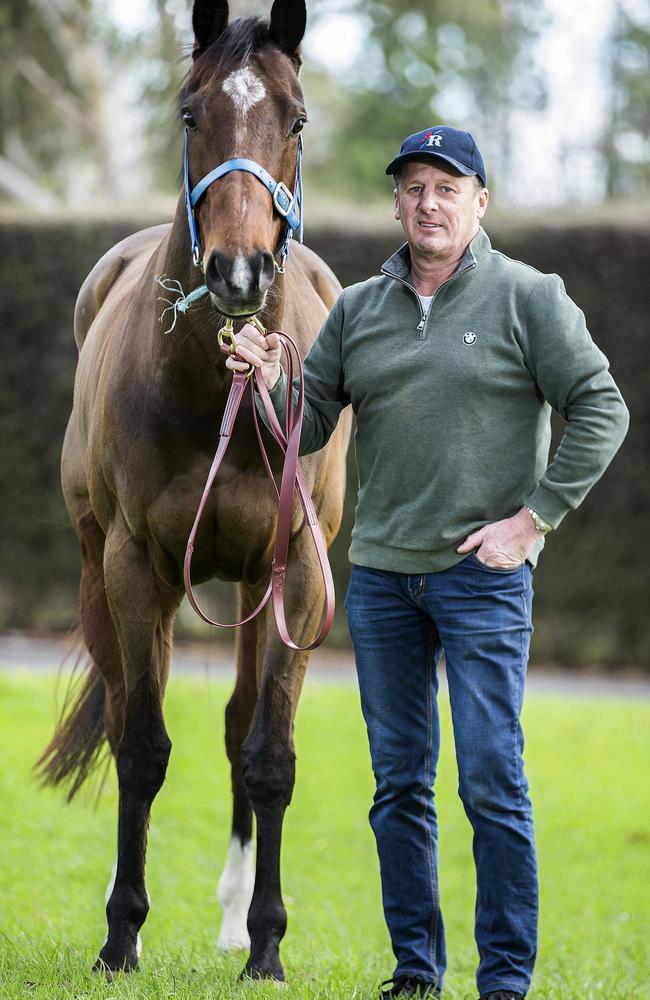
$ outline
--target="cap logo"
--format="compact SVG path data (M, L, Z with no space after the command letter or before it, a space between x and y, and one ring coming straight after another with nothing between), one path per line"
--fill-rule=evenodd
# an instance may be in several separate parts
M436 146L440 146L443 138L442 134L434 133L430 132L426 137L424 145L428 147Z

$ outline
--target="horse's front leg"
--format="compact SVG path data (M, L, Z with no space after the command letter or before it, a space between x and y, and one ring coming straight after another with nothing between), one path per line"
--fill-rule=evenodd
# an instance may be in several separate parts
M107 535L104 566L107 596L119 639L124 667L126 694L124 726L116 761L119 787L118 849L115 875L107 902L108 935L94 967L95 971L130 971L136 967L140 953L139 932L149 909L145 880L146 834L152 802L164 780L171 747L164 723L162 705L170 635L176 601L164 605L156 591L153 573L145 549L130 536L125 527L114 528Z
M281 893L280 866L281 837L284 813L291 800L295 777L295 753L293 737L293 723L309 654L293 652L281 643L269 607L260 636L259 656L261 664L258 699L250 731L242 747L242 765L245 782L256 818L257 848L254 892L248 915L248 927L251 943L250 955L241 976L257 979L268 978L285 981L278 946L285 933L287 920ZM297 544L292 555L293 572L289 567L286 606L293 611L289 623L298 642L313 638L319 621L321 604L318 580L307 554L298 552L303 547Z

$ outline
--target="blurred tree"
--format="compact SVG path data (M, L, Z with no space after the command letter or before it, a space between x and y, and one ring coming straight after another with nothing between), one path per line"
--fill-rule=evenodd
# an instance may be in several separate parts
M115 168L115 146L111 130L110 86L115 72L111 58L118 46L118 35L99 7L90 0L5 0L0 9L0 193L46 211L61 201L72 201L84 188L97 186L110 197L118 192L118 172Z
M650 192L650 10L646 5L623 0L616 4L607 46L607 58L610 99L610 105L602 141L602 150L605 168L607 197L647 197Z
M385 196L387 184L382 172L398 138L440 121L473 131L492 167L492 175L507 176L511 139L511 114L514 109L541 109L546 99L544 75L530 60L530 48L548 19L540 0L475 0L469 5L453 0L358 0L357 10L367 25L366 40L356 66L342 82L331 78L315 88L316 98L336 107L338 119L330 129L327 145L315 146L320 160L311 171L318 186L331 188L335 177L338 192L347 178L354 197ZM339 100L342 84L350 95L347 103ZM330 169L336 160L336 172Z

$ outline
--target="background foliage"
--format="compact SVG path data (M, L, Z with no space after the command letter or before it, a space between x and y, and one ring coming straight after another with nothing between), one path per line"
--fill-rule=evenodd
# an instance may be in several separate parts
M174 188L178 135L173 127L175 94L186 69L191 43L190 0L145 0L134 8L135 20L127 27L124 2L101 0L4 0L0 14L0 199L46 210L95 198L135 197L152 190L170 191ZM354 64L342 73L335 58L305 63L304 80L310 108L308 173L317 188L340 195L344 189L366 200L383 194L382 176L387 154L399 137L445 118L476 133L489 165L492 192L508 200L508 166L519 137L515 114L525 110L532 118L545 109L548 81L546 69L535 56L535 45L551 21L548 6L538 0L434 0L354 0L309 0L309 26L316 26L338 11L363 30L363 43ZM611 17L601 57L605 112L602 133L591 140L609 197L646 196L650 177L649 152L650 14L639 0L612 0ZM271 0L233 0L231 14L268 14ZM566 146L565 158L586 152Z

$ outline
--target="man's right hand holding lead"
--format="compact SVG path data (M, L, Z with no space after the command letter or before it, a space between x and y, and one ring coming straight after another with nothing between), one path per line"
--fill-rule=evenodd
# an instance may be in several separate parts
M226 360L226 367L236 371L246 371L250 364L260 368L265 383L269 391L274 387L281 375L280 359L281 351L279 335L275 333L271 333L264 337L252 324L246 323L236 335L237 349L237 355L245 360L240 362L231 354Z

